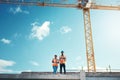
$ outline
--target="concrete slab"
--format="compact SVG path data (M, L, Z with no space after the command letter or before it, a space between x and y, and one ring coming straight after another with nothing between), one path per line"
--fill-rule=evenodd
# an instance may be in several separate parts
M31 73L27 72L22 72L24 73L20 74L20 78L27 79L25 78L30 79L66 79L64 80L68 79L66 80L73 79L80 79L80 75L76 72L64 74L59 74L61 73L54 74L50 72L29 72Z
M20 74L0 74L0 80L80 80L80 76L80 72L68 72L65 74L61 74L57 73L59 74L54 74L51 72L23 72ZM86 75L81 75L81 76L85 76L86 78L86 80L97 80L95 79L100 80L120 80L120 72L95 72L97 73L91 72L86 72Z

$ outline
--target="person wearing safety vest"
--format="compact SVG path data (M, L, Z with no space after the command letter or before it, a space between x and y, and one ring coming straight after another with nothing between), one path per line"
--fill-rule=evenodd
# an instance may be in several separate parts
M62 74L62 67L64 70L64 74L66 74L66 64L65 66L66 61L66 57L64 55L64 51L61 51L61 56L59 57L60 69L60 74Z
M54 58L52 60L53 72L55 75L57 72L57 71L59 60L57 59L57 55L54 55Z

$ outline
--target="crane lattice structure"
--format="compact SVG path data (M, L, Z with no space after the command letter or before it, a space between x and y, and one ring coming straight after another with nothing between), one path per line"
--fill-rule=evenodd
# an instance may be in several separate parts
M90 16L90 9L94 9L105 10L120 10L120 6L116 5L113 6L109 5L111 6L107 5L98 5L94 2L96 1L94 0L90 2L89 0L77 0L77 4L66 3L62 2L64 1L66 2L70 0L0 0L0 4L10 4L23 5L38 6L44 6L59 7L74 8L78 8L82 10L83 10L84 20L84 28L85 34L86 48L87 64L88 72L96 72L96 66L94 52L93 42L92 35L92 30Z

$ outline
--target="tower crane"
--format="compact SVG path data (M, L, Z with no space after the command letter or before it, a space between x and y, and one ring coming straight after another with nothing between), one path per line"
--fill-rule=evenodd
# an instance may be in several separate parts
M85 36L86 48L87 64L88 72L96 72L96 66L94 52L93 42L92 35L92 30L90 16L90 9L106 10L120 10L120 6L114 5L115 6L103 5L99 5L94 2L96 1L91 1L91 2L88 0L77 0L77 4L70 4L62 3L62 1L66 1L66 2L70 0L59 0L59 3L58 1L57 3L58 0L0 0L0 4L11 4L22 5L37 6L44 6L59 7L74 8L78 8L82 10L83 10L84 22L84 28Z

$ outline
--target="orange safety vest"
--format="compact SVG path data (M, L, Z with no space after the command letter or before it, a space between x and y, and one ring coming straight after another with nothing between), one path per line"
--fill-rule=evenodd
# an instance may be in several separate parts
M52 66L58 66L59 61L57 60L59 59L53 59L52 62L53 63Z
M60 64L62 64L66 62L65 60L66 60L65 56L60 56Z

